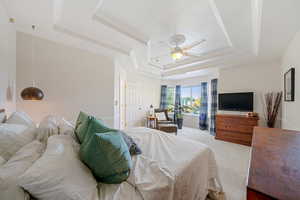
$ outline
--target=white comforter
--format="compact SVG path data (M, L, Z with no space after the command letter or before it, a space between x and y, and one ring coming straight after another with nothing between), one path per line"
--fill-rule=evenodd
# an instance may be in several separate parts
M132 128L124 131L134 138L143 151L142 155L133 157L134 167L127 182L117 185L113 185L99 184L99 192L100 200L189 200L205 200L209 191L221 191L220 187L216 186L219 182L216 164L213 153L206 145L166 133L151 129L143 128Z

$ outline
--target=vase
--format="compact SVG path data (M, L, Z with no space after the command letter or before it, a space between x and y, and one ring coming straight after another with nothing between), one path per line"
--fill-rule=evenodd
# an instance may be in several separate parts
M178 129L182 129L183 123L183 119L177 119L177 121Z

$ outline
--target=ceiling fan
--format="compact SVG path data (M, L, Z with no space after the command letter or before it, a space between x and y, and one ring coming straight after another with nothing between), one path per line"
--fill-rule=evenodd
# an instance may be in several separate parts
M192 49L206 41L205 39L199 40L201 41L196 41L189 45L185 46L180 46L185 43L186 39L186 37L182 34L176 34L171 37L169 41L169 45L171 49L171 53L170 54L173 59L174 60L176 61L181 59L183 56L194 57L199 57L200 55L191 51Z

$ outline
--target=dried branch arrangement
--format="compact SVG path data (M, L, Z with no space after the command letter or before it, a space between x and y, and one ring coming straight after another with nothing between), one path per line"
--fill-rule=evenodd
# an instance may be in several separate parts
M266 93L265 96L266 110L266 114L265 112L267 124L269 128L274 128L275 126L278 114L282 99L283 92L271 92L270 93Z

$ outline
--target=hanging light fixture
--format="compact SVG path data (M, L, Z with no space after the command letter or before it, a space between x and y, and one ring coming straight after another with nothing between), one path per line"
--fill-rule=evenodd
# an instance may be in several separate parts
M25 100L42 100L44 98L44 94L42 90L36 87L35 88L35 83L33 80L33 86L31 87L26 88L22 90L21 95L22 99ZM34 65L34 52L33 37L32 39L32 60L32 68ZM32 29L34 32L35 28L35 25L32 25Z

